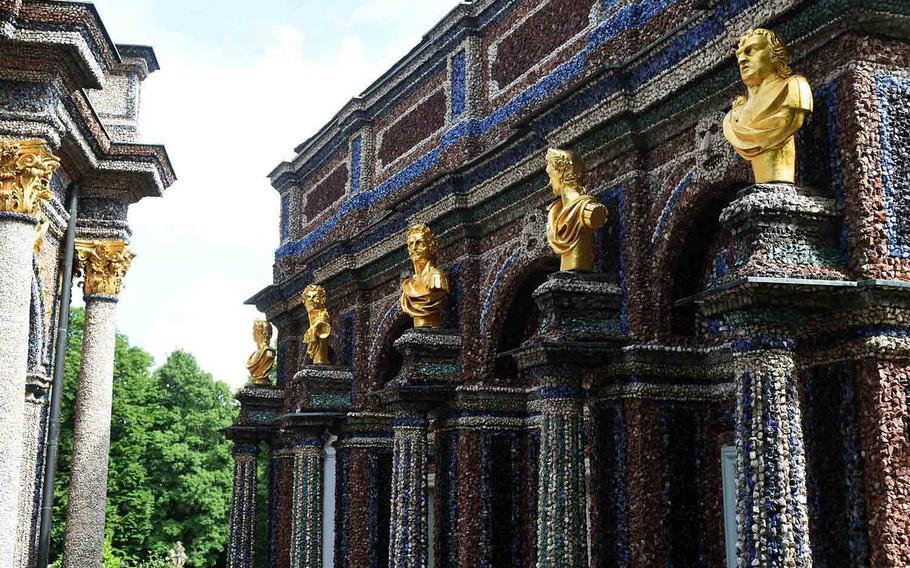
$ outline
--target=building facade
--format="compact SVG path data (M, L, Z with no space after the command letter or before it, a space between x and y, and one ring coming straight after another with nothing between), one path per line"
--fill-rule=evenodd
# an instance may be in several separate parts
M910 216L910 41L910 5L896 0L476 0L458 5L410 52L270 174L281 197L280 244L275 256L274 283L250 299L278 329L277 384L241 390L241 416L230 430L236 463L228 562L232 568L252 566L254 542L268 541L268 567L570 566L910 566L910 366ZM733 51L747 29L774 29L788 45L793 68L809 80L815 109L797 137L797 184L753 184L751 169L722 138L722 121L734 98L744 93ZM546 245L546 206L553 200L543 168L547 147L571 149L588 164L587 188L610 212L596 237L597 272L585 277L558 275L559 260ZM417 222L433 230L451 290L441 331L429 342L400 310L401 280L410 270L403 232ZM314 282L325 288L331 317L333 366L311 366L302 338L309 325L301 291ZM268 467L266 503L256 502L256 467ZM268 530L256 533L255 508L267 508Z
M0 566L30 567L37 565L46 469L52 379L58 356L57 336L61 313L69 310L67 256L82 276L85 305L84 342L77 403L65 549L67 567L100 566L104 529L117 295L133 254L124 247L130 236L127 214L130 205L147 196L159 196L174 180L174 173L163 146L139 143L137 124L142 81L159 66L150 47L113 44L92 4L47 0L0 0L0 297L0 470Z

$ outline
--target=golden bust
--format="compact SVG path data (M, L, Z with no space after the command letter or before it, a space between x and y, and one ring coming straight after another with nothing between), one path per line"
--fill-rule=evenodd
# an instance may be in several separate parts
M307 346L307 353L313 365L330 365L328 354L329 340L331 333L330 317L325 307L326 299L326 294L323 287L311 284L306 287L303 293L303 302L308 314L309 326L304 335L303 341Z
M254 320L253 333L253 337L257 347L256 351L248 358L247 365L251 378L251 382L255 385L270 385L269 375L274 363L275 355L275 351L270 347L270 343L272 335L272 326L266 319Z
M795 183L796 164L795 133L802 127L806 114L813 110L813 99L810 86L804 77L793 74L789 66L789 55L779 36L774 32L764 29L752 29L741 37L736 54L742 81L748 89L748 96L741 96L736 99L730 112L724 118L724 135L740 156L751 163L756 183L779 182Z
M418 224L409 228L406 233L407 250L414 267L414 275L402 281L402 292L400 303L402 310L413 319L414 327L440 327L445 299L449 290L448 280L445 273L436 267L437 242L434 235L426 225Z
M546 154L546 169L553 193L561 198L549 205L547 225L547 238L552 250L561 257L560 271L592 271L594 262L594 231L603 226L606 220L607 212L606 208L589 195L583 186L585 169L580 159L571 152L550 148Z

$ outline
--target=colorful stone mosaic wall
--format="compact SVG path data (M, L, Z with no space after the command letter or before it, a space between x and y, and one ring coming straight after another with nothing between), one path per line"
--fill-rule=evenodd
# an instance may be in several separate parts
M345 163L353 174L345 193L304 221L294 220L275 256L275 283L249 300L272 318L297 322L279 337L288 353L300 348L299 292L311 281L328 289L339 364L353 369L352 408L329 427L339 433L335 556L339 566L423 565L421 504L415 469L434 475L435 566L722 566L725 558L720 448L739 447L739 556L744 566L833 566L847 557L853 565L906 565L909 491L904 475L908 452L907 379L910 264L901 253L909 173L900 150L908 133L910 46L900 24L876 33L876 13L906 23L910 8L896 1L644 0L483 0L459 6L426 35L420 52L343 109L336 123L297 149L298 157L273 171L272 185L307 202L314 180ZM761 25L778 31L791 47L794 69L808 77L817 107L798 136L799 187L751 184L751 171L722 138L721 118L741 86L731 52L743 31ZM425 461L393 445L391 392L416 365L393 345L411 326L398 306L400 277L411 269L403 244L403 230L414 222L426 222L440 239L439 262L453 284L443 324L462 344L456 366L444 359L446 379L430 386L433 402L411 417L426 427ZM598 277L575 286L589 295L563 299L603 310L568 321L548 319L544 295L567 292L547 276L559 265L545 244L545 206L551 201L542 154L549 145L578 151L588 163L587 190L610 209L607 224L596 236ZM571 364L547 365L534 358L568 357ZM301 398L286 390L287 408Z

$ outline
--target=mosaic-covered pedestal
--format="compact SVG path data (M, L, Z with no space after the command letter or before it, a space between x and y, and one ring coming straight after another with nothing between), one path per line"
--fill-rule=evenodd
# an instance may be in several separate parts
M401 372L379 393L380 404L394 413L393 436L392 506L390 527L389 568L426 568L428 561L427 459L427 438L428 422L426 414L431 407L444 401L457 385L461 342L457 332L432 328L415 328L406 331L393 345L402 353L403 361Z
M234 442L233 454L235 463L228 544L228 568L251 568L253 560L253 549L255 541L255 506L257 461L261 443L273 441L276 431L275 421L281 413L284 395L284 389L270 385L249 385L239 391L236 397L241 404L240 414L234 425L224 431L226 437Z
M848 285L837 243L838 228L835 201L812 189L785 184L757 184L742 190L720 215L721 222L732 232L734 261L730 272L704 293L703 314L719 324L729 336L736 393L737 496L738 556L741 566L784 566L807 567L812 565L807 503L805 447L795 357L798 330L816 311L830 309L831 298Z
M345 411L351 407L351 394L354 378L352 370L348 367L335 366L307 365L295 374L292 380L288 395L288 404L289 410L298 412L309 411Z
M538 334L512 353L520 371L535 388L531 409L539 413L540 441L537 496L537 568L582 567L588 564L587 539L587 514L584 448L584 376L586 371L604 365L615 352L622 338L620 321L621 295L619 289L605 275L560 272L551 275L533 294L542 314L542 321Z
M720 222L730 230L733 243L733 266L720 282L730 282L743 277L779 277L825 279L846 279L846 269L838 243L839 213L834 198L824 196L819 190L787 184L754 184L740 191L720 215Z
M336 444L337 478L335 562L338 568L358 568L362 566L387 566L389 550L389 528L391 513L391 484L393 435L391 425L392 415L374 412L354 412L346 415L340 426Z

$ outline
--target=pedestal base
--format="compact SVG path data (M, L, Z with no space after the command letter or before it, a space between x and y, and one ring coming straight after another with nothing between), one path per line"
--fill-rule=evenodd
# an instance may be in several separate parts
M755 184L740 191L735 199L721 212L720 222L731 231L734 257L731 271L719 280L719 284L740 278L750 276L836 280L847 278L845 263L838 244L839 214L834 198L822 196L817 190L788 184Z
M354 378L352 370L348 367L332 366L309 365L304 367L293 376L286 406L291 412L320 411L347 411L351 406L352 387Z

